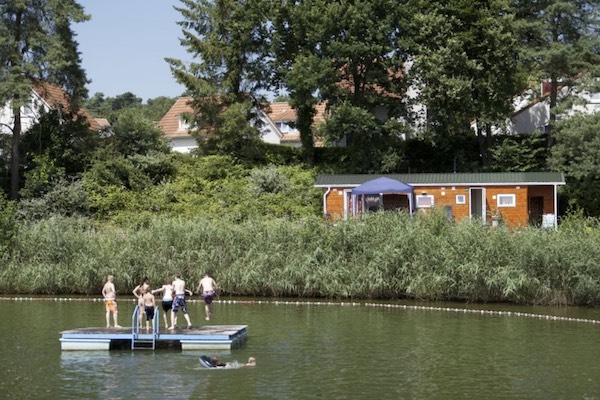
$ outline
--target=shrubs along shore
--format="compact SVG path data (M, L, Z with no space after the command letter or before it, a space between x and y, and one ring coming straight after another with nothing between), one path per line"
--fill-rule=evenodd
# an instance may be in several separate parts
M325 223L319 219L288 220L280 219L255 220L239 223L201 219L156 218L139 227L100 225L88 219L54 218L36 222L23 222L2 246L3 260L0 270L0 292L7 294L71 294L98 295L107 274L113 274L119 293L129 293L141 276L146 276L157 285L174 272L180 272L191 285L196 285L204 272L209 272L219 283L223 295L242 296L316 297L328 298L453 300L476 302L508 302L530 304L600 305L600 227L595 220L574 217L564 219L557 230L491 228L477 222L452 222L439 213L411 217L403 213L375 213L362 220Z

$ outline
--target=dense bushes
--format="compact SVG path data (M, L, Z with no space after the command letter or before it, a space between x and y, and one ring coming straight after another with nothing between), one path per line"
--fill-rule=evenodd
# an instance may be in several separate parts
M98 227L86 220L57 218L20 225L0 274L0 293L73 293L98 294L105 275L114 273L120 293L129 293L141 276L146 275L158 286L170 273L179 272L195 286L204 271L211 272L227 295L392 299L396 298L556 304L600 305L600 226L593 220L566 218L558 231L531 229L512 231L501 227L495 229L472 223L454 223L437 214L412 218L403 214L375 213L364 220L329 224L315 218L297 220L275 219L248 220L240 223L200 218L149 218L145 226L127 227Z

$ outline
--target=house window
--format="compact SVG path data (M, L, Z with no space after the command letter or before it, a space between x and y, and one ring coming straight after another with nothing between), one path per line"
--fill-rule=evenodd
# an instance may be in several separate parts
M190 130L190 124L185 114L179 114L179 123L178 130L181 131L186 131Z
M497 207L515 207L516 205L516 195L514 194L498 194L497 197Z
M288 133L294 131L291 126L287 123L285 122L276 122L275 124L281 133Z
M416 207L419 208L432 208L434 205L434 196L432 195L417 195L416 198Z
M466 196L463 194L459 194L461 195L456 195L456 204L466 204Z

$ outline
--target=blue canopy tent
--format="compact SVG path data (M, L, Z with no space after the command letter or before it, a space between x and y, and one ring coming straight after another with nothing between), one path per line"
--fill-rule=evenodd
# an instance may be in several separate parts
M362 204L364 213L364 195L399 194L406 194L408 198L410 215L413 211L413 187L400 181L385 177L381 177L366 182L352 190L352 195L355 196L362 195L363 199Z

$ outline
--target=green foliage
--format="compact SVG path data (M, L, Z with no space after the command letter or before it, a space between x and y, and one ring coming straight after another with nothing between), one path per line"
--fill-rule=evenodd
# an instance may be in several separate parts
M74 176L83 172L90 162L93 155L99 144L99 139L97 133L90 130L87 120L80 116L75 116L62 110L53 110L47 113L42 114L41 118L22 136L21 145L21 150L24 155L23 161L26 170L39 166L36 157L47 157L48 161L61 170L66 176Z
M139 110L144 117L154 122L158 122L162 118L175 102L175 99L164 96L160 96L153 99L148 99L144 105L141 98L130 92L123 93L114 97L107 97L101 92L97 92L90 98L85 101L84 105L88 111L96 117L100 117L107 118L112 124L118 119L120 114L126 110L135 109Z
M118 118L113 127L114 135L109 138L112 149L117 153L123 156L129 156L138 154L143 155L153 152L167 152L169 148L162 131L150 120L146 118L140 110L136 109L127 109L120 113Z
M321 132L328 141L339 141L345 138L348 143L349 158L348 163L349 172L356 173L372 173L396 171L403 156L393 149L399 148L400 140L400 132L393 130L397 126L385 125L378 121L373 115L361 108L346 103L342 103L334 108L331 117L327 119L325 124L322 128Z
M409 72L409 78L418 88L421 93L416 100L427 106L428 128L438 142L451 135L470 133L469 127L472 121L476 121L481 144L480 150L483 166L488 164L487 152L491 138L491 126L509 117L512 110L511 100L523 87L518 70L518 56L517 37L510 7L506 1L488 1L455 0L447 2L425 1L410 2L416 13L409 23L407 43L415 61Z
M51 159L48 154L34 156L32 163L32 169L25 173L25 177L26 183L24 187L20 192L22 197L26 199L37 197L47 193L57 181L65 176L65 169L55 165L55 160Z
M600 205L598 201L600 194L600 161L600 113L592 115L577 115L571 118L560 121L555 130L555 143L552 149L549 164L552 169L564 171L568 184L565 191L571 207L575 209L582 208L590 215L600 216Z
M4 195L0 195L0 256L3 261L7 254L7 252L10 248L13 237L17 230L15 207L15 203L6 199Z
M53 184L51 188L40 196L21 200L18 205L18 216L23 220L39 220L49 218L56 215L67 216L86 216L90 214L87 194L81 181L77 180L73 182L63 179Z
M83 186L88 196L91 211L98 213L98 216L106 216L127 208L130 202L129 192L139 192L152 186L152 180L135 166L131 160L120 156L116 156L110 153L106 153L104 158L100 158L93 163L88 171L83 174Z
M13 240L9 256L0 272L0 293L99 293L104 278L108 273L118 276L122 293L129 293L144 274L153 282L159 282L178 271L194 286L206 270L215 277L224 295L323 297L332 298L454 300L475 302L507 302L537 304L571 304L596 306L600 304L600 227L599 220L572 216L563 220L558 230L489 228L479 223L453 223L441 212L411 216L404 213L371 213L360 221L341 221L331 225L316 218L294 219L249 219L241 223L201 218L149 218L142 224L94 226L88 220L56 217L44 221L23 223Z
M564 85L571 87L578 87L578 79L583 73L594 71L599 60L598 47L600 43L597 32L599 17L597 0L551 0L536 2L524 0L513 0L513 8L515 13L517 27L521 43L519 47L521 62L531 76L547 80L550 85L549 101L551 114L547 142L549 146L553 144L554 126L559 111L558 102L560 87Z
M260 135L257 128L248 124L253 117L252 103L248 102L237 102L228 106L213 123L212 131L204 140L200 141L200 151L206 154L212 155L216 154L223 155L230 155L245 160L251 160L259 158L260 140Z
M254 169L250 174L251 190L260 195L268 193L276 194L284 191L288 183L287 179L281 175L279 170L274 166L270 166L262 169Z
M498 143L490 150L493 158L493 170L500 172L505 172L514 171L518 172L535 171L543 171L546 166L546 162L545 157L546 153L545 148L545 140L541 135L531 134L532 135L513 136L509 136L502 138L496 138Z
M9 106L12 110L14 118L10 126L6 126L11 133L13 142L11 156L11 198L17 199L20 188L20 145L22 125L21 120L21 107L26 106L30 99L31 89L36 79L55 83L64 88L70 97L70 111L77 109L80 99L86 95L85 85L86 81L85 72L80 65L80 60L74 33L71 27L72 23L85 21L90 18L83 12L83 7L74 0L63 0L59 4L54 1L46 0L31 2L11 0L0 2L0 61L0 104Z

